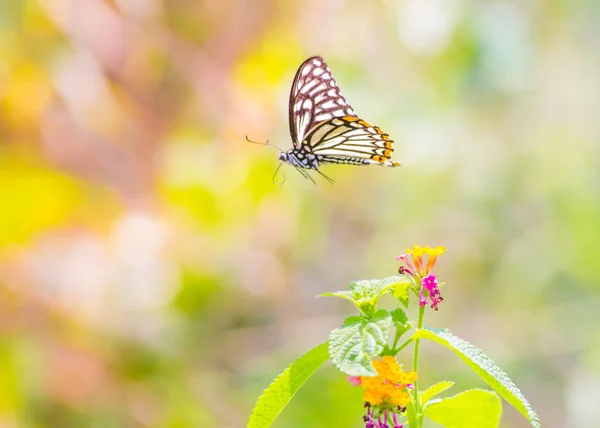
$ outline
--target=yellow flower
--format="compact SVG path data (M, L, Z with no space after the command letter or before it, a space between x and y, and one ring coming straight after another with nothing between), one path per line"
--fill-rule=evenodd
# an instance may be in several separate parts
M432 249L428 247L425 249L427 249L426 253L428 256L428 262L425 271L426 274L429 273L436 263L437 257L445 252L445 247L441 246L437 246L433 249Z
M411 250L407 248L407 254L412 255L413 257L414 264L416 268L418 273L421 274L423 266L423 259L424 249L418 245L414 244L416 245L413 245L413 249Z
M446 249L442 246L437 246L431 249L429 246L423 247L415 244L412 249L406 248L407 255L412 256L413 262L416 269L415 274L420 278L426 276L433 268L437 260L438 256L444 253ZM424 266L423 256L428 256L427 264ZM411 267L409 263L407 263L410 273L412 265ZM403 261L407 262L408 258L402 258ZM406 256L401 256L400 258Z

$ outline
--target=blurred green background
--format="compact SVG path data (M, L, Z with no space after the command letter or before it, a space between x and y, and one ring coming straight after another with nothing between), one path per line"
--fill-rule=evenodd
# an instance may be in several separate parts
M313 297L321 292L346 288L350 280L395 275L397 255L413 244L447 246L435 270L447 284L440 312L428 311L426 324L446 328L481 348L509 373L540 415L544 427L597 428L600 371L600 3L592 0L512 1L438 0L365 1L3 0L0 9L0 427L243 427L259 393L288 362L320 342L354 310L347 302ZM287 99L293 75L303 60L315 53L324 56L347 99L365 119L382 127L396 142L395 158L403 168L327 166L322 170L338 182L333 187L320 178L316 187L284 164L285 185L272 183L278 152L245 142L245 135L289 149ZM274 426L281 427L362 427L361 391L346 384L344 376L327 365L311 379ZM454 389L485 386L451 353L426 344L421 367L421 386L449 378L459 382ZM504 403L503 427L527 427L526 420ZM399 357L410 365L410 353Z

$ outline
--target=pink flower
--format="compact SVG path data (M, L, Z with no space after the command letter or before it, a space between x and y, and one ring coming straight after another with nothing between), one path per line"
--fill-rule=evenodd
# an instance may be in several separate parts
M439 287L436 275L434 273L430 273L423 278L421 283L422 287L420 291L420 299L419 303L422 307L428 303L424 295L423 290L426 289L428 293L429 297L431 301L431 307L437 311L438 309L437 305L443 301Z
M362 382L361 377L357 376L349 376L348 375L347 380L352 386L356 386L361 385Z
M432 248L414 245L412 249L407 249L407 254L402 255L397 257L402 263L398 270L401 275L404 275L412 282L414 290L419 290L419 305L423 307L431 301L431 308L438 310L438 304L443 301L436 275L431 271L435 265L438 256L445 252L445 248L440 246ZM424 256L427 256L427 261L424 260Z

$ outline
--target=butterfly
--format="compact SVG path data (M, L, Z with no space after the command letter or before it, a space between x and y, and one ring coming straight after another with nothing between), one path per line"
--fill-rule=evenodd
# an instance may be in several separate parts
M320 56L314 56L304 61L296 73L290 92L289 105L289 125L293 148L286 151L267 143L262 143L280 150L279 160L292 165L306 178L315 183L308 171L315 170L333 184L333 180L321 172L319 168L321 164L328 163L356 165L365 165L374 164L391 167L400 166L401 163L389 160L393 151L393 143L388 134L379 128L359 118L343 96L325 61Z

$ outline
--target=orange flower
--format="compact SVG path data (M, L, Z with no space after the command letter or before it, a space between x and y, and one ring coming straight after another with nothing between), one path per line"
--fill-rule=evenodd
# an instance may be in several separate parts
M406 407L406 406L412 399L408 392L405 390L401 391L399 390L395 390L390 396L390 402L395 405L401 407Z
M363 418L366 428L389 427L388 421L393 423L394 428L400 428L404 425L398 419L403 416L407 405L413 400L409 393L418 375L414 372L403 372L401 367L393 356L385 356L381 359L371 361L377 373L377 376L365 376L361 377L349 376L348 381L355 386L361 385L364 390L363 397L367 411Z
M377 376L364 376L360 378L360 384L364 388L364 393L363 397L365 401L374 406L384 403L390 403L396 406L404 407L412 399L406 389L412 387L412 385L417 378L416 372L403 372L402 368L393 356L386 356L379 360L373 360L372 364L378 374Z

